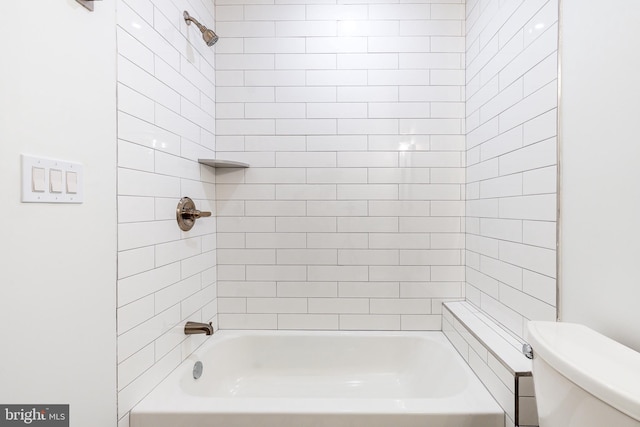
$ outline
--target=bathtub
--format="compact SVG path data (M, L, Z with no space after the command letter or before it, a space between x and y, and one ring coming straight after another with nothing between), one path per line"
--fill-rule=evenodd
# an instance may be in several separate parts
M504 413L441 332L309 332L287 331L225 331L217 332L134 408L130 414L130 427L456 427L504 427ZM196 361L203 362L202 377L194 379L193 370Z

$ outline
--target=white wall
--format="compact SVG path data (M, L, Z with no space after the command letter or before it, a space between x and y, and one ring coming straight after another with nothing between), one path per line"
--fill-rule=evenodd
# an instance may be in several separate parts
M605 3L580 0L562 0L562 35L561 170L562 175L561 202L561 293L560 306L561 320L583 323L639 351L640 345L638 302L640 298L640 268L638 242L640 238L640 183L638 126L640 82L637 71L640 66L640 41L636 25L640 18L640 7L635 0L616 0Z
M117 4L118 72L118 319L118 405L119 427L128 426L128 411L197 347L206 339L203 335L186 337L183 331L186 320L217 323L215 218L201 218L189 232L182 232L177 225L175 210L181 197L190 196L199 210L212 211L215 206L214 171L209 167L198 164L197 159L214 157L215 125L214 48L207 47L195 25L188 28L182 17L184 9L205 25L214 26L213 2L209 0L156 0L152 1L120 0Z
M250 162L250 169L217 172L218 213L219 315L221 328L316 329L441 329L441 300L463 298L464 132L464 1L416 0L402 3L370 1L318 1L266 2L223 0L216 2L217 30L222 37L216 48L217 118L217 156Z
M0 341L0 403L70 403L70 425L113 427L116 423L116 319L115 314L116 282L116 184L115 5L110 1L96 2L96 12L90 13L74 1L38 2L16 0L3 2L0 18L0 50L3 56L0 71L0 196L2 226L0 230ZM81 162L85 172L85 202L80 205L20 204L20 153Z
M466 77L467 151L466 298L518 336L522 337L527 320L554 320L556 316L556 155L558 15L558 0L522 0L503 2L496 0L468 0L467 5L467 59Z

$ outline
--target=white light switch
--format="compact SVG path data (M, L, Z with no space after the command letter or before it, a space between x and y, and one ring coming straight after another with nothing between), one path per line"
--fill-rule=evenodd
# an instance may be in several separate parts
M37 167L32 167L32 174L31 178L32 184L32 190L35 192L44 192L46 188L45 177L45 169Z
M22 154L22 202L35 203L83 203L83 165L79 163L31 156Z
M62 180L63 175L62 170L56 169L50 169L50 193L62 193L63 189L63 178Z
M77 193L78 185L77 173L75 172L67 171L66 174L66 192L71 194L75 194Z

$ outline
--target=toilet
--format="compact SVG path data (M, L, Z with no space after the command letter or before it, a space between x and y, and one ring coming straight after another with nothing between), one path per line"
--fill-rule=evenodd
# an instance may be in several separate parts
M536 396L540 427L640 427L640 353L633 350L583 325L560 322L530 321L528 325L528 340L533 349L533 378Z

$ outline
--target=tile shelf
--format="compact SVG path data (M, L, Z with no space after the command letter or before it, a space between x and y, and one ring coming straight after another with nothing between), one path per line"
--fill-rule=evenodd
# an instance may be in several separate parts
M237 161L217 159L198 159L198 163L217 168L248 168L250 164L246 163Z

